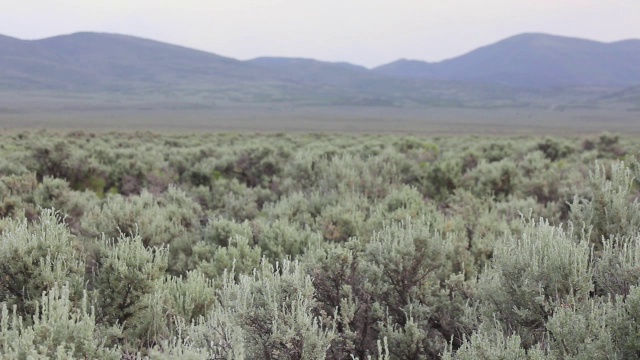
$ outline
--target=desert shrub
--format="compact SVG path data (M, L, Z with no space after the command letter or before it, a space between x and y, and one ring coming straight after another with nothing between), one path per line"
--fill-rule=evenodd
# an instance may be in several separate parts
M336 335L327 352L327 359L341 359L353 355L364 359L376 345L377 335L377 320L382 318L382 309L372 308L373 301L366 288L367 278L360 268L361 260L359 253L339 245L330 245L307 254L305 262L312 279L317 303L315 311L322 316L325 327L334 324Z
M459 190L452 196L449 211L450 216L443 220L444 224L440 229L443 233L448 234L455 240L456 249L455 253L460 260L461 269L464 269L464 274L469 278L475 278L483 269L492 256L497 239L510 233L513 228L513 222L506 219L500 219L500 215L491 204L477 197L467 191Z
M618 350L612 354L618 355L618 358L623 359L633 358L637 357L640 352L640 330L638 326L638 318L640 315L640 290L637 285L634 285L626 296L616 296L614 304L616 305L610 312L611 314L608 319L609 327L611 331L610 337Z
M390 181L390 188L397 184L405 184L420 187L424 182L424 173L423 168L425 165L436 161L438 154L435 150L429 150L433 147L438 147L434 144L427 144L425 149L412 151L405 153L397 152L387 148L378 155L372 158L378 166L385 165L378 171L383 174L390 171L394 172L393 176ZM393 167L389 166L391 163Z
M542 152L546 158L552 161L556 161L565 158L570 155L573 151L573 149L566 141L562 142L557 139L547 138L541 142L536 145L536 149Z
M15 196L24 197L30 194L37 188L38 184L37 178L34 173L28 173L26 174L5 176L1 178L1 182L3 186L4 196Z
M84 286L85 266L83 257L77 250L78 244L67 228L62 222L58 214L51 210L45 210L36 222L30 223L26 220L11 220L0 237L0 301L10 308L15 307L16 315L28 320L35 312L36 304L41 294L51 289L56 283L61 284L67 283L68 292L73 302L81 299Z
M234 235L227 239L227 246L216 246L209 243L197 243L193 251L197 261L196 268L210 278L216 279L223 275L225 271L229 271L234 268L236 274L250 274L260 263L262 258L261 249L253 244L247 237L239 235Z
M628 295L605 298L599 298L570 306L559 307L547 323L548 335L548 351L554 358L569 359L623 359L636 358L640 347L639 337L637 322L639 299L637 287L632 286Z
M38 210L33 204L32 197L34 191L38 185L35 174L31 173L26 173L28 174L4 176L0 178L0 216L8 218L19 218L19 215L24 215L32 219L36 217Z
M148 310L153 308L155 301L149 301L154 292L156 282L164 276L168 260L168 252L167 247L145 248L142 240L139 236L129 237L122 235L116 239L103 239L100 244L99 251L92 266L93 272L89 284L95 293L96 299L96 318L99 325L110 327L121 327L122 333L121 337L115 340L128 346L137 346L140 339L152 339L158 335L150 323L157 319L153 318L153 312Z
M286 219L301 226L313 224L315 220L320 214L324 206L332 200L327 196L322 196L316 192L312 193L305 193L297 191L281 197L278 201L265 204L262 213L269 219Z
M264 263L251 275L242 275L236 283L233 273L228 273L224 280L222 288L218 295L219 302L209 315L191 326L182 323L178 338L166 345L169 353L174 352L182 353L186 350L208 358L263 359L275 358L282 359L324 359L328 347L334 337L333 326L323 327L318 318L314 316L312 311L315 305L314 292L311 279L298 263L285 261L280 265L274 266Z
M409 210L411 213L407 215L417 216L424 207L425 203L421 193L414 187L404 185L406 186L394 187L381 202L382 208L380 209L386 213L393 213L400 210Z
M99 198L97 194L91 191L75 191L70 188L66 180L46 177L43 180L33 192L33 204L43 208L56 208L64 217L64 221L70 227L70 231L76 235L80 233L80 221L87 211L99 206Z
M220 217L208 219L209 220L204 230L204 241L211 244L224 247L228 246L231 238L235 236L241 236L248 239L253 238L253 230L249 221L240 222Z
M516 360L539 360L552 359L552 357L546 355L544 351L537 346L527 350L521 347L521 338L517 335L505 336L499 325L488 324L484 324L479 331L475 332L468 341L465 341L460 349L454 354L450 349L444 352L442 358L444 360L489 360L493 359Z
M81 222L82 228L85 235L94 237L104 234L108 237L113 238L118 237L120 233L131 235L139 235L145 246L155 246L170 245L171 259L169 266L170 271L177 274L188 270L188 258L191 253L191 247L197 241L200 230L201 208L181 190L173 187L160 196L155 196L144 190L140 195L126 198L119 195L111 196L105 199L101 207L95 207L88 212Z
M253 134L154 134L149 132L69 135L24 132L0 134L0 296L0 357L203 359L218 358L438 359L513 358L545 359L636 358L640 348L638 344L639 273L638 164L633 157L640 149L633 138L608 134L583 141L577 138L422 137L401 135Z
M391 184L399 182L402 177L401 173L393 162L387 161L387 157L383 155L372 157L365 160L359 157L352 155L347 154L333 157L330 159L325 158L317 163L315 168L317 174L315 186L319 192L324 193L335 192L338 194L347 194L356 192L365 197L371 199L378 199L386 196L388 190Z
M192 253L192 261L198 269L199 269L210 278L217 278L223 274L225 270L229 270L235 267L236 273L242 274L249 273L260 263L262 257L260 248L255 245L254 236L252 225L249 221L238 222L219 217L210 219L204 230L203 239L194 245Z
M279 186L280 191L286 194L301 193L316 186L319 173L319 166L325 166L324 164L327 160L326 156L321 151L316 152L309 149L301 149L292 156L284 166Z
M0 176L17 175L22 175L30 172L25 165L22 157L18 154L12 152L7 156L2 156L0 159Z
M437 145L430 142L427 142L422 139L410 136L404 136L400 138L395 140L393 144L397 149L400 152L405 154L413 151L428 152L432 156L436 155L439 151L439 147Z
M389 342L389 349L393 358L435 358L444 348L445 344L453 338L459 340L465 326L461 321L466 301L465 284L452 272L454 247L452 239L430 229L428 218L409 222L392 224L376 234L365 247L363 269L367 278L370 292L381 308L386 309L385 324L387 329L392 329L415 337L410 348L402 344L406 339L399 342ZM391 341L398 337L382 332ZM414 329L416 324L421 324L420 328Z
M475 168L463 176L462 181L462 186L471 191L477 196L493 195L497 198L502 198L514 194L519 185L520 175L514 162L508 159L504 159L496 162L482 162Z
M490 267L481 274L478 286L478 299L482 302L484 315L488 320L495 318L506 333L519 335L526 350L539 343L545 338L545 324L556 308L571 306L588 299L593 288L593 271L590 261L591 249L588 241L577 241L573 238L571 229L566 230L550 225L542 219L540 222L528 221L522 235L508 237L496 245Z
M232 219L243 220L250 220L255 218L259 214L260 208L258 200L258 195L256 192L249 189L244 189L237 193L228 192L223 198L223 204L216 213Z
M328 241L335 242L344 242L353 236L364 235L364 231L366 214L358 208L358 201L351 201L328 206L324 208L316 220L317 226L322 233L323 238ZM356 195L350 198L358 198Z
M47 176L55 178L65 179L70 185L70 187L76 190L90 190L95 192L99 196L103 196L107 183L106 179L107 175L106 169L97 160L81 147L76 145L72 142L60 140L52 144L48 143L35 144L30 159L28 167L35 171L40 181Z
M57 179L49 177L44 177L42 181L34 191L34 202L43 208L53 208L60 209L64 207L70 195L71 190L67 181L63 179Z
M383 228L384 225L395 221L400 222L408 218L420 218L426 216L433 216L439 212L434 203L424 198L423 194L419 192L417 188L407 185L391 188L385 198L376 203L372 204L367 220L368 226L368 232L377 231Z
M598 138L595 144L595 148L597 149L600 157L607 158L619 158L625 155L626 151L622 147L620 143L620 136L616 134L606 133L602 133Z
M211 220L205 229L204 240L199 242L194 248L193 255L196 259L195 263L200 263L200 269L209 276L220 275L225 269L230 270L235 261L236 274L249 272L258 265L263 256L272 261L285 258L294 258L305 253L310 246L318 246L322 241L322 236L308 227L304 228L283 219L271 220L261 219L239 223L221 218Z
M424 221L417 222L394 223L377 232L366 245L354 238L343 247L326 248L311 253L310 271L313 276L321 311L336 323L338 336L329 351L331 358L342 358L351 354L361 358L376 354L377 340L386 337L389 341L390 358L435 358L453 336L459 342L467 325L462 319L468 287L461 278L452 273L451 264L447 261L452 257L453 247L452 242L431 229Z
M110 329L112 334L117 334L115 341L125 342L122 347L123 356L139 358L151 354L154 349L163 350L163 344L172 339L174 334L179 333L181 324L193 324L208 315L214 307L217 299L213 281L208 279L201 273L197 271L190 271L183 277L166 276L156 279L152 289L147 289L144 295L138 299L139 311L131 321L135 322L135 326L124 324L122 326Z
M425 164L425 178L424 182L426 187L425 192L428 196L439 201L443 201L460 186L462 171L462 161L457 158L450 158L448 159L443 159L430 164Z
M640 284L640 239L637 233L631 238L623 238L615 237L604 241L602 252L595 262L594 267L594 281L596 294L607 297L623 296L627 296L631 290L631 288Z
M612 309L611 304L605 303L595 300L557 308L554 314L547 322L548 339L550 352L554 358L563 359L623 359L628 357L620 357L621 353L607 324Z
M489 142L488 144L484 144L480 145L480 149L482 158L488 162L497 162L507 158L511 156L514 151L513 145L509 142Z
M72 156L70 147L67 143L61 140L59 140L53 144L44 143L34 146L31 157L35 163L32 166L41 180L45 175L56 178L64 178L66 174L70 173L70 168L65 161Z
M282 170L281 165L289 157L289 153L284 149L278 149L272 146L264 146L264 144L249 144L244 148L240 149L236 152L225 154L216 161L215 170L220 173L223 177L230 179L235 179L250 188L262 186L267 188L270 187L272 181L278 177Z
M640 204L637 199L631 200L631 191L633 183L633 175L631 170L625 166L625 162L615 162L611 164L610 171L604 166L600 164L596 164L594 171L589 174L591 195L588 199L575 197L571 207L571 220L578 226L577 230L589 232L591 241L599 251L602 247L603 240L612 237L630 237L640 229Z
M118 349L106 347L103 340L98 335L94 310L90 305L86 291L79 301L72 300L74 290L70 289L68 285L60 285L54 282L48 290L43 292L40 300L35 302L35 311L26 323L18 312L15 305L10 313L6 303L2 303L0 307L0 357L10 359L79 359L83 358L98 359L120 359L121 355Z
M209 159L204 159L190 166L186 164L173 165L178 168L178 174L181 174L182 178L182 182L188 183L194 186L201 186L210 187L217 181L222 180L222 173L215 168L216 164L214 159L208 158Z
M253 237L262 251L262 254L272 261L277 261L277 259L291 258L295 258L305 253L307 249L313 246L319 246L323 239L321 234L313 231L308 227L303 228L283 219L279 219L274 221L268 221L260 220L252 222L253 230Z
M260 212L264 204L274 200L274 194L268 189L258 187L254 188L250 188L235 179L229 180L224 179L216 181L211 187L201 186L191 190L192 195L197 203L201 205L203 209L214 215L236 220L241 221L254 219Z
M172 172L167 170L166 162L161 151L153 151L156 149L142 149L140 148L126 149L107 150L101 162L109 168L105 188L110 189L114 189L118 192L124 195L140 194L145 189L156 194L160 192L167 187L169 183L178 179Z
M555 163L547 159L541 151L535 151L526 155L523 159L519 167L522 172L522 183L523 195L535 197L536 201L545 205L563 200L561 192L561 185L567 176L567 172Z
M203 273L196 271L190 271L184 277L166 276L162 278L156 286L157 292L164 292L164 296L168 301L167 307L170 311L169 320L177 317L188 322L207 316L213 307L216 301L216 289L212 280L206 278ZM163 316L167 318L166 313Z

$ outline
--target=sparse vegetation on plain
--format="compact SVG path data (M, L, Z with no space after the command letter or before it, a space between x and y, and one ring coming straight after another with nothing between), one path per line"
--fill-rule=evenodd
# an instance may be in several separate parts
M640 207L638 200L639 145L634 139L607 133L583 137L430 137L389 135L255 134L60 133L25 131L0 134L0 358L65 359L496 359L634 359L640 350L637 327L640 269Z

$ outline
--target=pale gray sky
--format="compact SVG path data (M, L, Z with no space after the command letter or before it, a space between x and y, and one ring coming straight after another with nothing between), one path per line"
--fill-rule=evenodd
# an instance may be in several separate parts
M456 56L476 48L522 32L540 32L608 41L640 37L640 0L140 0L0 0L0 34L26 39L34 39L81 31L96 31L128 34L182 45L240 59L246 59L266 55L305 57L331 61L347 61L371 67L402 58L436 61Z

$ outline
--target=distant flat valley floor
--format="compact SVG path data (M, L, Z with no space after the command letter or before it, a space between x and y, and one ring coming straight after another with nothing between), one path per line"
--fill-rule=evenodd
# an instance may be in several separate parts
M600 133L605 131L628 134L640 134L640 112L617 111L608 109L551 111L514 109L478 109L436 108L432 109L378 108L292 108L280 109L253 107L244 109L194 110L164 111L150 110L78 111L41 113L37 112L19 113L0 113L0 128L5 131L43 129L64 131L79 130L100 132L105 131L129 131L194 132L208 131L217 132L315 132L348 133L408 133L430 135L461 135L465 134L496 135L538 134L543 135L574 135Z
M465 135L469 134L488 135L583 135L599 133L607 131L624 134L640 134L640 111L621 104L609 104L592 108L583 107L567 108L563 107L535 108L471 108L415 107L333 106L305 106L297 104L239 104L205 107L198 104L192 106L188 103L172 104L127 104L115 106L104 102L89 104L84 100L75 105L71 97L58 102L0 97L0 130L11 131L43 129L57 131L83 130L96 132L109 131L208 132L318 132L341 133L405 133L429 135Z

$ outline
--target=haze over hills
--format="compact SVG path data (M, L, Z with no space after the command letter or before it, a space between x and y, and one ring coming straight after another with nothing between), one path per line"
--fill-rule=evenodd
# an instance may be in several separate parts
M231 104L246 106L254 104L333 106L380 106L391 107L419 106L458 107L547 107L559 104L580 106L591 99L603 99L640 83L640 40L630 40L607 44L586 40L539 34L523 34L480 48L462 56L437 63L402 60L373 69L347 63L334 63L298 58L265 57L243 61L180 46L124 35L85 32L37 40L22 40L0 35L0 110L26 110L45 97L52 104L74 108L85 106L82 102L99 109L113 107L168 108L206 108ZM70 101L57 99L74 93ZM623 103L629 96L618 96Z
M246 62L288 74L292 78L305 83L311 83L341 85L349 84L355 80L363 80L378 77L365 67L343 62L336 63L319 61L314 59L298 58L272 57L260 57Z
M374 72L392 77L454 80L487 83L495 83L523 87L535 87L539 88L565 86L604 85L632 86L640 83L640 40L631 40L609 43L550 35L529 33L515 36L475 50L455 58L436 63L429 63L420 61L402 60L375 68Z
M636 105L636 109L640 111L640 86L635 86L633 87L626 88L618 92L616 92L602 96L599 100L628 103Z
M72 35L60 36L34 41L22 41L9 38L0 40L1 51L0 56L0 78L2 86L11 89L12 87L71 90L105 90L143 86L162 85L197 87L204 84L214 83L218 85L235 84L250 81L269 81L276 77L263 69L232 59L204 52L130 36L92 33L77 33ZM5 42L10 45L5 49Z

